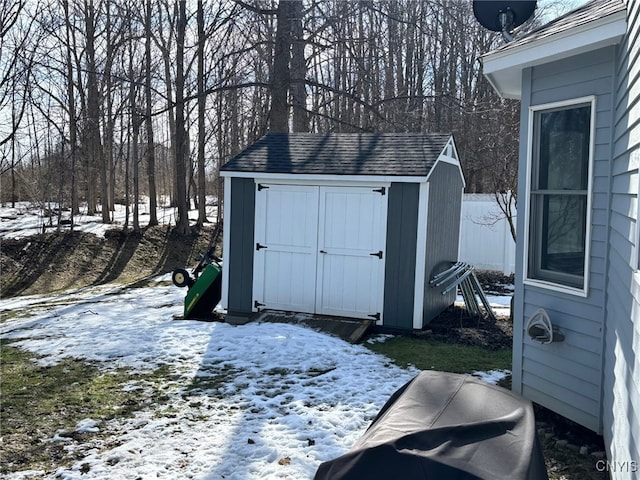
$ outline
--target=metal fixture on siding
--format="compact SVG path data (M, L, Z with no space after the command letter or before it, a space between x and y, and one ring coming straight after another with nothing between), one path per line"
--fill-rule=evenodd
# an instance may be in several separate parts
M560 342L564 341L564 336L557 327L554 326L551 321L547 312L540 307L530 318L527 324L526 331L530 338L535 341L542 344L550 344L556 342Z

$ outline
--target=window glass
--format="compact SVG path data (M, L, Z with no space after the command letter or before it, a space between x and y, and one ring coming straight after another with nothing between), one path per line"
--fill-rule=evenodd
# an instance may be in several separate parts
M543 269L582 276L584 272L585 238L586 206L586 198L579 196L543 195L544 204L542 218L542 248L541 265Z
M529 264L528 277L579 288L583 286L587 251L586 246L589 164L591 104L537 111L534 115L534 149L531 184L531 203Z
M540 113L540 153L539 157L540 165L539 189L579 189L586 190L588 183L588 172L590 117L590 106L571 109Z

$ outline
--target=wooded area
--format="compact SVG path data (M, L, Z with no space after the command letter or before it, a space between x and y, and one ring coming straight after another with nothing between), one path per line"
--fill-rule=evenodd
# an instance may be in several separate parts
M132 206L131 221L125 228L141 229L137 200L142 194L150 197L150 225L157 224L157 202L170 202L177 210L177 231L188 232L188 208L198 207L200 226L205 219L205 195L223 199L217 172L222 164L268 131L351 132L454 132L469 192L515 191L518 133L519 103L499 99L481 73L477 57L504 42L500 36L481 27L473 17L471 0L387 0L375 1L309 0L220 0L216 1L122 0L43 1L3 0L0 4L0 174L2 203L25 201L59 204L77 214L82 203L88 214L101 213L104 222L110 222L115 202Z

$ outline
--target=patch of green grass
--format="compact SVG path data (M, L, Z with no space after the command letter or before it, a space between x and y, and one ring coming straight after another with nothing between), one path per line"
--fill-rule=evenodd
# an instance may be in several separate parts
M53 366L41 367L34 360L34 355L12 346L8 340L0 340L0 374L2 383L0 409L0 432L3 438L3 460L0 464L0 474L29 469L49 471L78 459L64 448L65 442L49 442L56 434L82 441L100 434L75 432L78 421L88 418L100 421L129 416L153 401L157 401L154 392L146 388L123 390L123 384L136 380L152 386L161 378L166 379L169 374L168 368L164 367L148 375L132 374L127 368L105 373L94 364L75 359L66 359Z
M497 369L511 370L512 354L511 349L489 350L480 347L449 343L433 339L402 336L396 336L384 342L370 343L363 344L375 352L386 356L399 366L404 367L412 365L421 370L435 370L456 373L469 373L473 371L485 371Z

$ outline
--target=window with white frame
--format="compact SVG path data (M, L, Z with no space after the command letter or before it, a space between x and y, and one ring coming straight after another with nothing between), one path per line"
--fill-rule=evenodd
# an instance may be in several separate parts
M531 112L531 163L529 185L529 217L527 279L583 290L586 284L585 279L588 268L588 244L590 227L590 174L594 100L590 98L568 104L559 104L532 107Z

